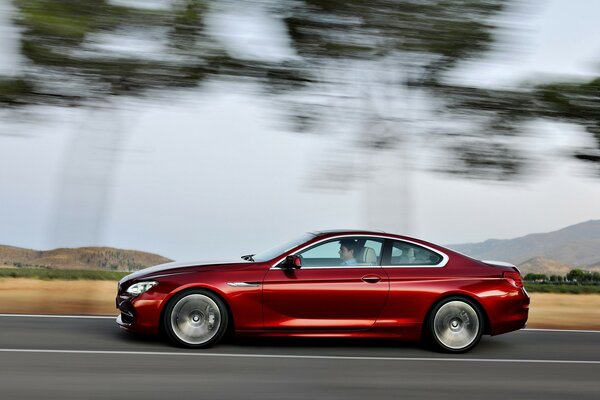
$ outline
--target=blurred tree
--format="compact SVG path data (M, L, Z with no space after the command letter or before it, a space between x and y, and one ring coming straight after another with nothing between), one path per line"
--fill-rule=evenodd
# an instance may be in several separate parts
M400 146L415 138L427 137L428 145L440 147L449 158L440 170L489 179L507 179L519 173L528 158L515 139L522 133L524 123L539 117L567 121L584 126L596 139L599 148L578 150L575 158L600 163L599 80L582 84L562 83L525 87L520 90L483 89L449 83L448 73L470 60L479 58L493 48L497 19L510 6L511 0L431 0L425 1L379 0L365 1L297 0L284 2L257 0L243 2L248 7L261 7L284 21L295 57L273 61L258 57L252 59L232 55L206 26L206 18L217 10L209 0L173 0L156 9L141 9L105 0L12 0L18 12L17 22L21 28L21 51L28 61L22 76L0 80L0 104L13 107L33 104L90 105L121 95L157 95L159 90L193 87L211 77L227 76L258 81L281 105L284 98L296 129L319 131L355 130L359 147L378 151ZM144 52L136 48L140 38L155 44L157 48ZM224 0L218 3L235 6L239 1Z
M523 123L540 116L583 125L594 137L599 148L583 149L575 154L578 159L600 162L599 79L586 83L557 83L515 90L483 89L449 83L448 72L494 48L497 17L506 11L511 0L471 0L423 1L379 0L365 1L298 0L292 1L256 0L243 3L267 9L274 17L283 19L289 35L289 43L296 56L274 61L232 56L205 26L213 2L206 0L174 0L163 3L163 7L142 9L105 0L12 0L18 12L16 20L21 29L21 51L28 61L22 76L0 79L0 104L13 107L33 104L88 105L120 95L158 95L156 89L192 88L210 77L227 75L240 79L249 77L259 82L280 100L283 93L297 128L321 131L357 129L360 146L378 150L388 149L406 141L407 137L432 133L444 150L450 150L451 160L442 169L482 178L504 179L519 172L527 159L513 139L521 133ZM140 39L155 44L156 48L143 52L136 48ZM218 2L235 6L236 0Z
M541 85L536 88L536 97L538 114L544 117L556 120L580 125L591 135L597 146L579 149L572 155L578 159L592 163L600 176L600 77L588 82L566 82Z
M265 78L274 85L282 79L289 88L291 82L300 81L292 70L283 65L261 62L245 63L229 56L222 43L207 31L205 24L210 1L200 0L171 0L165 8L143 9L114 3L109 0L12 0L17 10L16 24L23 29L20 36L21 52L29 62L24 67L22 76L0 80L0 103L6 106L29 105L64 105L68 106L97 105L99 100L110 100L112 96L135 96L167 94L174 89L195 87L210 76L233 75ZM150 46L154 48L139 49Z
M500 93L487 93L488 103L477 106L483 91L468 87L455 86L447 83L447 73L466 61L479 57L493 47L494 17L503 12L509 2L504 0L459 1L401 1L377 0L366 2L358 0L341 2L322 0L308 0L294 3L286 20L293 45L311 76L306 94L293 110L296 118L303 123L317 124L316 130L347 129L358 128L359 146L377 151L405 146L415 138L425 140L430 148L438 146L451 155L458 155L460 163L447 163L443 169L471 176L499 179L518 173L521 162L516 150L500 139L513 132L498 123L514 110L521 114L523 109L514 109L515 99L522 103L523 94L504 91ZM492 122L483 129L473 128L478 116ZM311 92L323 94L310 105L305 100ZM402 157L410 157L410 152L404 151ZM436 144L430 141L431 137L438 139ZM464 116L463 121L458 121L456 116Z
M477 178L500 180L508 179L522 172L530 157L519 139L526 134L525 124L539 118L567 121L584 127L596 139L597 147L578 150L574 155L577 159L596 162L600 167L600 79L585 83L529 84L516 89L485 89L452 83L449 74L468 61L482 58L484 53L494 49L498 17L505 13L512 2L507 0L397 1L388 0L354 1L306 0L294 2L287 12L287 23L292 45L300 56L304 71L310 75L309 84L303 91L304 96L292 98L293 115L302 125L317 124L316 131L357 128L360 146L379 151L405 145L413 137L419 137L430 148L438 147L448 157L439 170ZM409 152L402 152L403 157L410 156Z
M161 96L182 88L192 88L213 77L228 77L259 82L267 95L282 105L298 130L353 132L357 147L371 153L392 149L399 150L403 170L408 172L415 143L431 150L441 150L447 161L438 170L484 179L508 179L520 173L529 158L518 140L525 123L538 118L566 121L583 126L594 136L600 149L598 80L587 83L560 83L514 89L484 89L453 83L450 74L466 62L479 58L494 48L494 34L498 18L510 4L510 0L348 0L343 2L330 0L259 0L245 1L173 0L160 7L142 9L107 0L13 0L17 13L16 21L20 28L21 53L27 59L21 76L0 79L0 104L13 108L36 105L84 106L90 109L104 108L112 112L115 99L122 96ZM208 17L223 5L241 6L259 7L283 22L287 31L292 56L277 59L237 56L207 26ZM322 171L320 175L339 182L342 174L358 175L353 169L338 168ZM600 163L598 148L576 151L575 158ZM122 139L122 129L117 127L102 140L115 141ZM99 187L107 187L111 166L107 166L106 174L98 179ZM108 141L104 148L117 148ZM410 207L402 207L409 218Z
M545 282L549 280L548 276L544 274L536 273L529 273L525 275L524 279L525 281L534 282Z
M0 80L0 103L10 108L31 108L37 106L83 107L82 126L73 137L65 158L51 236L57 245L97 243L104 223L117 152L127 130L123 128L116 99L122 96L156 96L169 90L197 86L204 79L211 67L205 55L218 57L223 54L221 48L203 32L201 23L206 4L200 0L174 1L172 7L163 9L141 9L115 4L107 0L13 0L16 10L16 22L20 29L20 49L25 61L21 76ZM97 118L104 113L110 113L108 118ZM76 225L81 227L75 231L71 228Z
M524 134L523 123L537 119L544 119L569 123L582 127L591 137L595 145L579 148L570 155L576 159L588 162L600 177L600 77L586 82L571 81L524 85L521 89L512 91L444 86L445 90L451 89L449 109L455 114L466 113L468 118L474 119L481 114L488 114L488 123L482 126L486 130L479 136L486 137L497 134L504 134L508 143ZM520 173L519 167L528 160L525 153L517 163L501 166L515 154L498 152L491 163L500 165L502 169L511 169L511 173ZM473 154L464 158L465 165L470 166L478 162L478 156ZM461 147L467 135L457 135L458 142L457 147ZM467 147L459 151L467 153L472 150Z
M135 95L151 89L195 86L206 73L206 65L197 62L198 56L190 48L190 41L198 42L199 30L195 28L201 20L200 15L203 3L195 0L180 4L169 10L145 10L113 4L106 0L91 0L83 2L75 0L13 0L18 12L16 22L21 28L21 51L28 61L24 67L23 76L13 79L12 94L5 103L11 104L10 99L18 95L21 104L52 104L76 106L123 94ZM155 52L139 52L134 42L120 47L113 43L120 41L126 42L138 38L159 43ZM202 40L204 49L218 49L204 36Z
M582 269L576 268L578 269L573 269L567 273L566 278L569 281L580 283L584 282L586 277L586 272L581 270Z
M361 1L306 0L295 2L287 11L285 19L293 48L300 58L299 67L309 77L308 84L296 92L299 96L289 96L289 110L300 129L319 132L342 132L351 137L364 158L358 164L341 152L337 152L337 159L322 166L311 180L324 187L363 187L365 215L369 226L408 232L412 230L414 188L411 172L424 153L444 156L434 159L440 170L479 178L505 180L521 171L523 159L518 150L506 137L514 132L491 122L483 128L484 122L501 120L506 112L502 105L513 106L514 100L523 98L522 94L505 91L498 95L502 102L491 101L478 107L475 101L466 103L481 92L473 88L451 85L448 74L465 62L478 58L493 48L496 17L505 10L509 1L502 0L400 1L385 0ZM395 193L391 196L384 194L373 177L388 175L388 171L376 169L384 156L398 167L394 175ZM388 226L390 218L379 211L388 208L376 202L393 196L396 217L393 226ZM364 186L351 183L352 179L361 179L372 174Z

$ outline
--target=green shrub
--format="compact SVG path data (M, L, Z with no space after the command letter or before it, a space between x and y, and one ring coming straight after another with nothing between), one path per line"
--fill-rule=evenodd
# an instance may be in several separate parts
M564 283L560 284L548 283L539 283L525 282L525 287L528 292L555 293L585 294L600 294L600 285L583 285Z
M127 272L108 271L96 270L69 270L42 268L20 268L16 269L0 268L0 278L26 278L48 280L110 280L117 281L129 273Z

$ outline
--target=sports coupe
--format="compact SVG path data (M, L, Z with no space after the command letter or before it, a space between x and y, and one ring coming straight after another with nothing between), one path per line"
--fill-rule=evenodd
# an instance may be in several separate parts
M438 245L417 239L388 233L364 231L319 231L305 234L296 239L257 254L246 255L235 261L214 263L171 263L148 268L130 274L119 281L116 305L120 312L116 322L127 331L155 334L164 333L174 344L187 347L208 347L218 342L228 331L240 336L352 337L397 339L414 341L425 340L441 351L458 353L470 350L479 342L482 334L496 335L524 328L527 321L530 301L517 268L509 263L477 260Z

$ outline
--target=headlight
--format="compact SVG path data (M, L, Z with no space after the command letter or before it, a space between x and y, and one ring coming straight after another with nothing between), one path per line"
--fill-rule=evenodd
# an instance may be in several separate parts
M129 287L126 291L128 293L135 296L143 293L147 291L159 283L155 281L147 281L145 282L140 282L133 285Z

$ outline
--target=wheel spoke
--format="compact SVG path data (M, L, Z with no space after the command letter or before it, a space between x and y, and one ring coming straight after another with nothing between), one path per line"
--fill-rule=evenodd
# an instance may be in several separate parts
M191 294L182 298L176 303L171 312L171 326L174 334L183 342L189 345L200 345L205 343L212 339L218 331L221 324L221 312L214 300L207 296L202 294Z
M479 334L480 326L479 318L475 309L466 302L455 300L446 303L439 308L435 314L433 327L435 336L439 342L448 348L455 350L460 350L467 347L476 340Z

